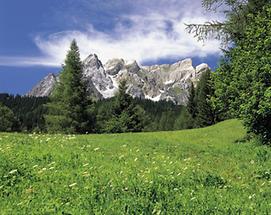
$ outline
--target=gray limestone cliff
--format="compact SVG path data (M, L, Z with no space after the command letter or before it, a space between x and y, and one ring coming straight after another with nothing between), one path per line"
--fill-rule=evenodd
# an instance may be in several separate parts
M114 59L110 60L103 65L102 63L95 54L90 54L83 62L84 79L87 80L89 93L94 97L98 99L101 99L113 97L117 91L120 80L125 79L127 80L128 87L127 91L131 96L156 101L164 100L171 101L177 104L186 104L188 97L188 90L192 82L196 84L202 73L211 68L206 64L201 64L194 68L191 59L185 59L172 64L168 64L148 66L141 66L135 61L126 61L122 59ZM49 74L26 95L31 96L48 96L52 91L54 86L58 80L57 76L53 74Z

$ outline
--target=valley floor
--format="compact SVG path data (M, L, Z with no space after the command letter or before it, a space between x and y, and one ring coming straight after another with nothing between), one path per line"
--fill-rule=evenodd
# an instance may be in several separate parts
M76 136L68 135L9 134L5 133L0 134L0 214L166 214L271 214L271 148L266 146L259 146L252 142L245 142L239 141L246 135L240 121L234 120L229 120L207 128L181 131L149 133L98 135L80 135Z

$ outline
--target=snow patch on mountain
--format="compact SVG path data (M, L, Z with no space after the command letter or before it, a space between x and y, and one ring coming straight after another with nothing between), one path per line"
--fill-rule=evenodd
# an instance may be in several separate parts
M127 91L131 96L143 99L149 99L153 101L159 101L161 100L172 101L177 104L186 104L188 97L188 90L192 82L196 84L203 72L210 69L207 64L200 64L195 69L192 65L192 61L190 58L179 61L173 64L168 64L148 66L139 66L136 61L126 61L122 59L114 59L110 60L103 65L96 54L90 54L83 62L83 69L84 79L87 80L89 93L98 99L104 99L113 97L117 92L119 83L124 78L127 82L128 87ZM52 74L49 74L26 95L32 96L47 96L51 94L54 86L58 80L58 77Z

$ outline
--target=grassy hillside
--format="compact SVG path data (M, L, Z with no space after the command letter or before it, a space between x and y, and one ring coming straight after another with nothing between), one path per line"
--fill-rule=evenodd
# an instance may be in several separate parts
M271 202L271 149L265 146L258 146L252 143L240 143L236 141L244 137L245 132L240 122L236 120L229 120L208 128L171 132L127 134L70 136L52 135L0 134L0 202L1 214L127 214L253 214L270 214Z

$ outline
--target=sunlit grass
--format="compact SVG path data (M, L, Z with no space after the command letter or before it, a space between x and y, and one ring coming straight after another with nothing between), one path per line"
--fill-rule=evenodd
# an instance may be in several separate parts
M271 202L271 149L265 146L259 146L254 143L237 143L244 137L245 132L240 122L236 120L229 120L208 128L183 131L129 134L97 135L72 135L0 134L0 206L1 214L127 214L234 214L238 213L249 214L270 214Z

